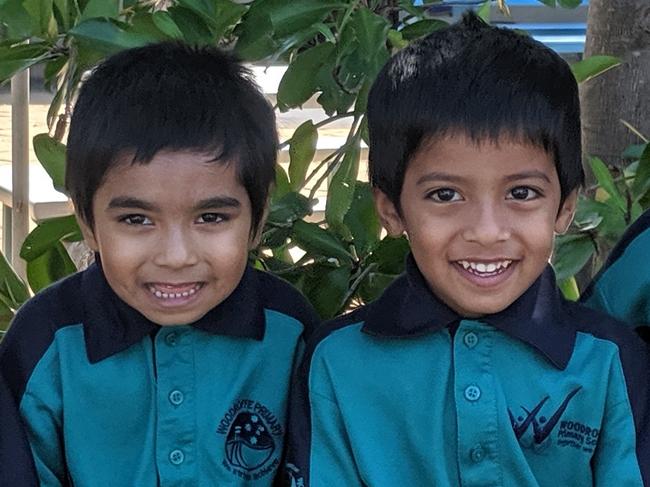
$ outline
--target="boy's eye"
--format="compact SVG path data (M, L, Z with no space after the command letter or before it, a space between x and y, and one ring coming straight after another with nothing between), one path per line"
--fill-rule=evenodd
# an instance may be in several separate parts
M449 188L441 188L433 191L428 194L428 197L438 202L447 202L458 201L463 200L461 196L456 190Z
M227 217L225 215L218 213L202 213L197 220L198 223L219 223L227 220Z
M520 200L521 201L536 199L540 196L540 192L532 188L524 186L520 186L522 187L517 187L510 190L509 197L508 199Z
M154 223L150 219L143 215L137 214L127 215L120 218L120 222L121 221L129 225L151 225Z

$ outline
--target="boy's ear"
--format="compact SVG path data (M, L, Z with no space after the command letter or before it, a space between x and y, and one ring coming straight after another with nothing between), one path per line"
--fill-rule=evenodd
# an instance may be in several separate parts
M405 231L405 227L401 215L394 204L383 191L377 188L373 188L373 195L376 209L381 223L391 237L400 237Z
M78 213L76 215L77 222L79 226L83 236L86 243L92 250L96 252L99 250L97 242L95 238L94 233L92 229Z
M555 224L555 234L564 234L568 229L572 221L575 214L577 203L578 191L576 188L566 197L559 209Z

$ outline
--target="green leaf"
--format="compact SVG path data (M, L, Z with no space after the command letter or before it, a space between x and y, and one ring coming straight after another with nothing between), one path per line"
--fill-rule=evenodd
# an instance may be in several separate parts
M77 271L75 266L62 243L59 242L35 259L27 262L27 277L30 285L33 291L37 292L57 281Z
M65 183L66 146L45 133L36 135L33 139L33 146L36 156L43 167L52 179L55 190L63 191Z
M356 11L350 24L354 29L359 45L359 54L363 61L367 77L373 79L389 58L389 54L386 46L387 36L390 26L389 22L384 18L374 13L367 8L363 7Z
M491 0L486 0L479 8L477 12L478 15L481 19L487 23L490 23L491 11Z
M572 276L557 283L562 293L567 300L573 301L577 301L580 297L580 293L575 277Z
M640 199L650 188L650 144L646 144L645 148L640 157L636 172L632 185L632 191L637 199Z
M120 0L89 0L82 12L80 20L82 22L94 18L112 18L117 19L119 15L119 10Z
M343 300L349 288L351 271L349 266L334 267L322 266L316 266L317 269L323 269L313 279L310 286L307 290L307 294L317 312L322 319L330 319L342 312Z
M573 73L577 81L580 83L586 82L599 75L622 64L622 61L618 58L610 56L603 56L599 55L589 57L575 63L571 67Z
M594 157L589 160L592 171L596 179L601 187L611 198L616 207L620 208L624 213L627 212L627 204L625 199L620 193L608 168L602 160L596 157Z
M408 242L405 237L394 238L386 235L373 250L371 256L367 259L367 264L375 263L378 265L377 272L386 274L397 275L403 272L406 257L410 251L410 247Z
M14 40L22 40L27 38L36 33L33 20L29 13L24 6L22 0L6 0L0 3L0 24L4 24L7 29L6 34L6 38ZM1 55L0 59L4 59Z
M354 14L351 24L354 28L358 40L362 55L374 58L382 47L385 51L385 44L390 27L390 23L383 17L374 13L366 7L361 7Z
M220 41L225 32L239 21L247 10L245 5L238 4L228 0L180 0L178 4L186 7L201 17L209 27L214 40Z
M4 302L0 302L0 342L8 329L11 321L13 319L14 313Z
M401 31L403 38L409 41L423 37L448 25L446 22L436 19L425 19L406 25Z
M377 245L381 231L381 226L375 210L371 187L368 183L357 181L354 194L350 208L345 217L344 223L350 231L352 235L352 240L359 258L363 260L368 252Z
M589 226L589 220L596 223L595 229L599 240L603 240L613 244L618 241L627 227L627 223L625 219L625 214L618 209L604 203L583 197L579 197L575 220L577 222L583 222L585 226Z
M206 44L210 42L212 38L212 32L204 19L200 16L188 8L178 6L174 6L167 10L170 16L181 32L185 41L192 44Z
M257 61L266 58L275 52L278 45L277 41L273 37L273 27L269 14L262 14L254 15L249 12L244 18L244 22L235 29L235 33L238 37L235 47L237 55L246 61Z
M582 0L558 0L558 3L561 7L571 9L578 8L576 7L580 6Z
M2 253L0 253L0 292L5 296L9 298L15 309L29 298L29 292L25 283L16 273Z
M286 171L278 164L276 166L275 185L272 194L272 200L277 201L279 200L291 191L291 187L289 181Z
M289 192L276 201L272 200L267 221L271 224L278 226L292 227L293 222L311 213L311 207L309 199L302 195L296 192Z
M57 28L53 13L53 0L23 0L23 5L29 14L32 20L32 34L38 37L44 38L45 37L51 38L57 35Z
M354 102L356 97L355 93L343 90L341 82L334 78L334 74L338 69L340 74L345 68L337 67L334 54L321 68L316 77L316 84L321 93L316 100L330 117L335 113L345 113Z
M332 14L337 9L348 7L348 2L329 0L292 0L290 3L285 0L256 0L252 5L249 12L251 16L262 15L268 15L271 22L274 34L276 38L285 37L305 29L318 22L323 21L328 14Z
M580 271L594 253L596 249L592 240L587 234L573 234L569 235L561 235L556 238L555 245L555 250L553 258L553 264L556 274L556 280L561 281L574 275Z
M82 22L68 32L75 38L87 41L97 50L108 54L129 48L138 47L161 40L159 36L151 35L150 33L128 32L111 21L99 19L93 19Z
M393 48L398 49L402 49L409 45L408 41L404 39L402 32L391 28L388 32L387 37L389 43Z
M54 0L53 5L53 10L58 19L60 23L61 28L63 32L67 32L73 24L77 14L77 8L74 1L66 0Z
M161 11L153 12L152 18L154 25L163 33L168 37L172 39L177 39L179 40L184 38L184 35L176 24L171 16L168 12Z
M359 287L359 294L364 303L366 304L371 302L378 298L384 291L388 285L394 281L397 275L380 273L378 272L370 272Z
M304 122L294 131L289 148L290 161L289 170L289 176L291 183L291 188L298 191L304 183L306 175L309 165L312 161L316 151L318 139L318 132L311 119Z
M74 241L82 240L82 235L74 215L67 215L69 216L58 217L45 220L39 223L37 227L28 234L21 248L20 257L29 262L36 259L58 244L61 240Z
M352 146L347 149L340 165L334 174L329 185L326 206L325 214L328 225L334 231L342 235L346 234L341 228L343 226L343 221L351 205L355 189L356 181L358 174L360 158L360 138L356 137Z
M17 73L26 69L47 59L49 48L43 43L37 44L22 44L11 47L6 46L0 47L0 84L8 80Z
M346 262L350 261L352 257L342 242L333 234L320 227L319 225L312 223L308 223L302 220L297 220L294 225L292 237L295 243L308 253L318 255L335 259L341 262Z
M277 96L278 104L283 108L291 108L300 106L310 98L316 91L316 76L319 70L326 62L329 56L334 53L335 45L329 42L325 42L309 49L298 55L294 61L289 65L279 84Z

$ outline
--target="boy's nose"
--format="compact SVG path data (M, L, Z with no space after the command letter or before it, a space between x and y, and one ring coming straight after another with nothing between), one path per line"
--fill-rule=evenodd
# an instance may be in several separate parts
M157 249L153 249L154 255L154 261L156 265L173 268L180 268L190 266L196 264L198 260L198 256L196 246L190 233L180 228L174 228L164 232L158 242Z
M507 216L496 207L487 205L473 210L466 220L466 225L463 234L465 240L478 243L483 246L487 246L510 239L511 233Z

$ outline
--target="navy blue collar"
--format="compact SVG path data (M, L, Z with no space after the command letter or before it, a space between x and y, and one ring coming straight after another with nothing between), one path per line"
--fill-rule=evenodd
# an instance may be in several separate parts
M82 273L82 298L84 313L83 325L88 358L92 364L124 350L159 330L161 326L150 321L139 312L128 305L117 296L106 280L100 264L95 263ZM247 266L239 285L228 298L191 325L196 328L214 334L262 340L265 332L265 317L258 278L254 270Z
M572 354L576 338L576 332L569 314L565 309L565 302L556 285L554 272L549 265L542 274L519 298L503 311L476 319L495 327L529 344L541 352L556 366L561 369L565 368ZM406 264L406 272L390 285L381 297L369 305L363 331L376 336L402 338L435 332L465 319L436 297L430 290L413 257L409 254Z

